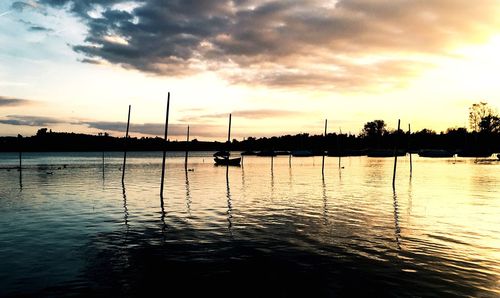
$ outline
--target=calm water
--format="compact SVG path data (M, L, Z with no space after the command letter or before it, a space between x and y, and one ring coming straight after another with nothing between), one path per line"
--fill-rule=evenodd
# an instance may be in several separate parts
M185 171L183 153L168 156L163 204L159 196L161 153L129 153L125 182L121 184L122 153L106 153L104 168L101 153L62 153L24 154L22 174L8 167L17 165L17 154L0 154L0 296L20 295L37 296L79 295L134 296L153 290L190 296L198 294L236 297L289 296L311 297L356 295L399 296L468 296L499 297L500 290L500 163L495 160L413 158L413 176L410 180L408 158L399 158L396 192L391 187L393 159L357 157L343 158L340 171L337 158L327 158L324 179L321 174L321 157L293 158L291 168L287 157L276 157L272 168L270 158L245 157L243 167L215 167L210 152L191 154L189 171Z

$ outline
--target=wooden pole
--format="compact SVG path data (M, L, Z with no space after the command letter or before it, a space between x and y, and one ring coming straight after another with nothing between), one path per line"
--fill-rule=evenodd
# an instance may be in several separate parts
M166 116L165 124L164 139L165 143L163 148L162 167L161 181L160 192L160 198L163 200L164 179L165 173L165 169L166 149L166 144L168 136L168 129L169 113L170 93L169 91L168 93L167 103ZM163 201L162 202L163 205Z
M408 147L410 162L410 179L412 176L412 154L410 148L410 141L411 131L411 127L409 123L408 126Z
M394 153L394 164L393 175L392 186L394 190L395 188L395 181L396 175L397 161L398 139L400 128L400 119L398 119L398 128L396 134L395 146Z
M322 157L322 176L324 176L324 172L325 156L325 149L327 148L323 148ZM325 142L326 144L327 128L327 119L325 119L324 137Z
M338 163L339 170L341 167L341 158L342 154L341 147L341 139L340 139L342 136L342 131L340 127L339 130L340 133L338 137L338 148L339 152Z
M229 121L228 136L228 143L230 144L231 127L231 112L229 115Z
M291 159L292 155L290 151L289 158L289 166L291 169Z
M23 169L22 168L22 151L19 151L19 170Z
M185 169L187 169L188 159L188 152L189 140L189 136L190 128L188 124L187 131L186 147L185 158Z
M126 130L126 134L124 144L124 155L122 171L122 182L124 181L126 164L127 151L126 149L127 141L129 133L130 117L131 109L131 105L129 105L128 114L127 126Z
M231 141L230 143L231 127L231 112L229 115L229 119L228 136L228 141L227 139L228 147L228 156L230 153L230 147ZM228 180L228 175L229 163L227 163L226 166L226 180ZM229 159L229 156L226 158Z

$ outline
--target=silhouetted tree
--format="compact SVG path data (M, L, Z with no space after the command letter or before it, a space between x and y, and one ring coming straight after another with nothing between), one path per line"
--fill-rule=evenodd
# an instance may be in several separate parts
M475 132L482 132L481 123L484 118L488 116L494 117L498 117L498 116L495 110L489 106L487 102L481 102L475 103L469 108L469 125L471 130ZM488 126L489 119L482 125Z
M500 119L498 116L488 115L484 117L480 120L479 126L480 132L485 133L496 133L500 132Z
M41 128L37 131L36 136L43 136L47 134L47 130L49 129L46 128Z
M364 127L362 131L362 135L366 137L379 137L383 135L383 134L387 132L386 127L386 123L382 120L373 120L375 121L368 122L364 124Z

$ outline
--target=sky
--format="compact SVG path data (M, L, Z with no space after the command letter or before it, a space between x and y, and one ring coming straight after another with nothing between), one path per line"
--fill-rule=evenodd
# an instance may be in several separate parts
M498 110L500 105L500 0L340 0L336 1L298 0L281 1L232 0L148 0L132 1L110 0L32 0L21 1L1 0L0 5L0 135L33 135L41 126L57 131L92 133L106 132L123 137L126 126L128 105L132 105L131 136L163 136L167 95L170 91L169 138L183 139L189 124L192 138L203 140L224 140L227 134L228 113L232 113L232 137L237 138L303 133L320 134L324 131L324 119L328 119L328 132L359 133L366 122L381 118L394 130L399 118L405 130L410 122L412 130L431 129L439 132L451 127L467 126L468 109L473 103L485 101Z

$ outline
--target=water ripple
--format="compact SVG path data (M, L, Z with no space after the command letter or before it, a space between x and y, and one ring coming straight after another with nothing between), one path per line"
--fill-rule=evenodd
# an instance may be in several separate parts
M186 294L206 294L250 296L343 296L347 295L422 296L498 296L500 275L500 221L500 197L497 190L500 180L496 165L462 162L454 164L439 160L415 159L412 180L404 169L400 169L395 193L391 187L392 161L387 159L344 158L344 169L338 170L336 159L326 158L325 176L321 177L321 163L313 158L294 159L290 168L287 158L276 158L272 170L267 158L247 157L243 168L228 168L212 166L209 153L201 153L190 159L192 172L185 172L181 153L168 158L163 202L159 195L160 153L132 153L123 185L121 181L121 153L106 154L104 168L100 153L29 154L22 172L6 168L13 162L8 155L0 159L0 224L0 295L54 296L77 295L139 296L147 289L162 289L166 281L171 285L168 291L180 290ZM401 167L408 166L403 158Z

